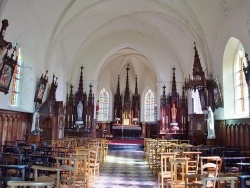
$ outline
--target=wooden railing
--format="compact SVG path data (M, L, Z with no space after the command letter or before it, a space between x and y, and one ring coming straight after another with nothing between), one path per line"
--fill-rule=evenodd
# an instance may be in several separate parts
M215 122L215 126L216 138L219 138L220 140L220 145L234 147L242 147L242 149L246 151L250 151L250 118L245 118L247 119L236 119L220 120L216 120Z
M0 109L0 144L2 144L2 145L7 141L25 140L26 139L26 135L29 134L31 128L32 122L32 113L27 113L23 112L13 111L8 110Z

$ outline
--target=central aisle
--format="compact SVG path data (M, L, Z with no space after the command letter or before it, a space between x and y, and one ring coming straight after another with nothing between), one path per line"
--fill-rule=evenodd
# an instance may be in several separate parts
M101 168L99 177L96 178L92 187L95 188L122 188L126 187L133 188L157 188L157 179L153 176L146 163L143 159L144 151L122 150L109 150L108 157L107 155L107 160Z

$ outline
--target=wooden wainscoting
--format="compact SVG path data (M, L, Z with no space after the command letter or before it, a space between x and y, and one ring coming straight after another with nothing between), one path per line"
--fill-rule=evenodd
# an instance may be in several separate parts
M14 111L0 109L0 144L4 144L5 141L9 141L24 140L26 139L26 135L29 134L32 123L32 113L29 113Z
M216 138L219 138L220 140L220 144L225 146L236 147L241 147L246 151L250 151L250 118L245 118L247 119L238 119L220 120L216 120L215 123Z

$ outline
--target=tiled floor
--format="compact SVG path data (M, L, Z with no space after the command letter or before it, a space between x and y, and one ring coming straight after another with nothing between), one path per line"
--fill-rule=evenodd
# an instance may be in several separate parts
M100 176L96 178L92 187L95 188L122 188L126 187L133 188L157 188L157 179L153 176L146 163L143 159L143 151L123 150L110 150L108 155L107 160L102 167L100 172Z

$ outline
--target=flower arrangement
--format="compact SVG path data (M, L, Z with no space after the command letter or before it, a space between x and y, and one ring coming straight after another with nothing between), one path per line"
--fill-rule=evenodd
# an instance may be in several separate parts
M83 127L82 126L81 124L75 124L74 127L79 128Z
M40 128L36 128L34 132L35 135L40 135L41 131L42 132L44 131L39 127Z
M138 118L133 118L132 120L136 125L138 122Z
M115 118L116 123L118 123L120 120L120 118L118 117Z
M174 131L180 130L178 129L180 128L176 125L174 125L171 129Z

